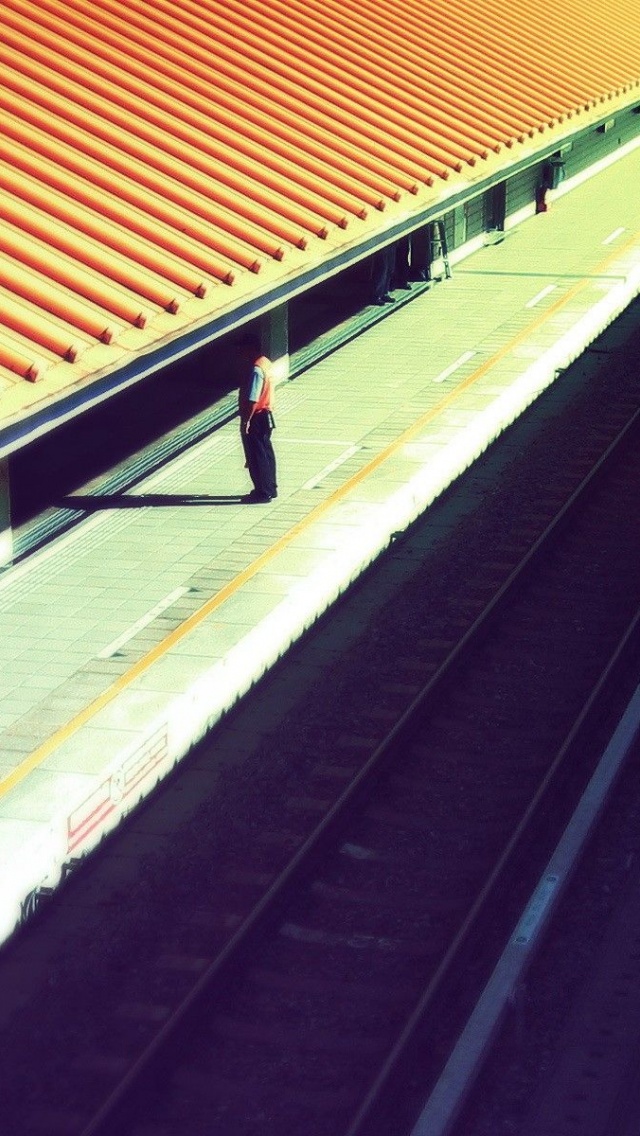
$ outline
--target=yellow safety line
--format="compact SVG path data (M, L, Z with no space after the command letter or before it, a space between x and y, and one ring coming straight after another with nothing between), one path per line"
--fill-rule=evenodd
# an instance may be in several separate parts
M80 729L176 644L186 636L254 576L297 536L345 496L458 398L540 325L590 283L590 279L582 279L549 308L486 361L406 430L360 470L316 507L192 615L135 663L106 690L66 724L55 732L4 778L0 780L0 797L4 796L40 764L59 746ZM599 264L600 268L619 257L622 249L618 249ZM633 236L623 247L624 249L636 242Z

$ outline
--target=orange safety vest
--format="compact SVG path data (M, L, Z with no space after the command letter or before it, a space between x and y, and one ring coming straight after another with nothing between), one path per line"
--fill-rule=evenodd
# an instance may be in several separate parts
M262 389L254 409L254 413L258 413L262 411L272 411L274 400L274 386L272 372L272 362L265 356L261 356L255 361L254 366L259 368L263 371L264 379Z

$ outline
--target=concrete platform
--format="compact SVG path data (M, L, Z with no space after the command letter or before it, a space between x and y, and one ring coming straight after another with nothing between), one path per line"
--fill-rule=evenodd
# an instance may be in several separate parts
M640 293L640 198L627 191L640 177L640 149L635 148L578 185L565 184L547 214L520 219L501 242L481 249L454 267L453 279L436 284L278 390L276 443L281 496L267 505L245 505L238 498L249 489L236 422L223 427L125 495L85 498L86 521L0 578L0 943L27 916L40 889L56 887L69 866L92 849L263 674L389 543L394 534L406 528Z

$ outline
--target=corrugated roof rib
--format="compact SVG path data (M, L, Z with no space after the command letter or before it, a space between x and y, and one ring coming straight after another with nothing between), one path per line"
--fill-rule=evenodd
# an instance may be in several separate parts
M489 161L511 160L522 145L640 86L640 30L635 0L617 0L605 10L600 0L564 0L536 5L518 0L395 0L381 7L376 0L38 0L4 0L0 71L0 401L16 381L58 374L60 385L118 366L118 361L217 312L322 258L326 250L370 235L400 215L407 216L461 178L476 181Z

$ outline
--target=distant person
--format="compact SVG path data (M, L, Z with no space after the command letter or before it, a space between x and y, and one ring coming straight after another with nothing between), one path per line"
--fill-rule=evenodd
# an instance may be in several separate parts
M395 249L395 257L394 270L392 279L395 287L406 290L410 288L412 244L411 237L407 235L401 238L397 243Z
M425 282L430 281L431 275L430 267L432 239L431 226L427 224L414 232L411 236L411 255L410 280L418 282Z
M548 195L553 183L552 167L547 162L543 168L541 178L535 189L535 210L536 214L548 211L549 206L548 201Z
M395 261L395 250L393 246L389 245L375 253L371 259L371 271L372 303L379 305L393 303L393 299L389 291L391 287Z
M261 353L261 344L258 336L247 334L238 343L241 370L239 386L239 406L241 437L248 471L254 487L244 499L248 502L267 502L277 497L276 460L270 436L275 425L273 416L274 387L271 361Z

